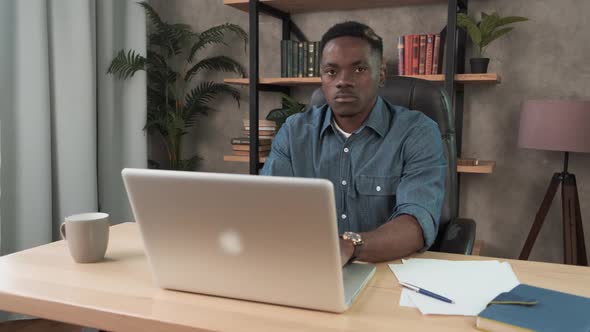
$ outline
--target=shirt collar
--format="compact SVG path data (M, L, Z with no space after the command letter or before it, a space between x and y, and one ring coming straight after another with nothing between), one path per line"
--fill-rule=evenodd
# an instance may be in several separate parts
M325 103L326 110L327 110L324 117L324 120L321 127L320 133L320 137L323 136L324 133L328 127L331 127L332 121L332 115L331 108L326 104Z
M386 112L385 104L382 98L378 96L375 104L365 122L355 133L359 132L365 127L370 127L378 134L382 137L386 135L389 125L390 121L388 112ZM321 137L327 128L332 126L333 118L331 108L327 105L327 111L323 121L320 133ZM332 127L333 130L336 131L336 129Z
M382 137L386 135L389 128L390 122L390 115L392 115L388 111L383 99L378 95L375 105L366 120L364 126L372 128L374 131Z

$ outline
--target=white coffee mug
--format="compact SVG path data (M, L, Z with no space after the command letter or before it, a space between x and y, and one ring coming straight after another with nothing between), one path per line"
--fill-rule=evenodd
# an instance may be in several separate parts
M71 255L74 260L79 263L92 263L100 261L104 258L108 244L110 223L108 214L104 213L84 213L66 217L64 223L61 224L60 229L61 236L67 243Z

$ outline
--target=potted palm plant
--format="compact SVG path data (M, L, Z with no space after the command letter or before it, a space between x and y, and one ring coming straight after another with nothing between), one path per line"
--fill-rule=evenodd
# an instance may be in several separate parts
M168 166L161 167L178 170L193 170L200 158L196 155L187 157L182 157L182 148L183 138L196 123L199 115L205 115L215 110L210 103L217 96L230 95L239 105L240 95L238 90L226 84L205 80L196 80L197 75L205 71L220 71L236 73L244 77L246 72L236 60L224 55L212 56L198 59L198 53L207 47L215 44L228 45L225 40L228 33L234 34L243 41L245 51L248 38L246 32L237 25L228 23L212 27L200 33L193 32L190 26L185 24L172 24L163 21L155 10L146 2L140 2L150 22L148 38L147 56L143 56L134 50L120 50L109 66L108 73L117 75L120 79L128 79L138 71L143 70L147 72L147 87L148 97L147 120L144 130L159 136L163 142L168 156ZM150 161L151 165L159 167L157 162Z
M501 17L496 13L488 14L481 12L481 21L476 23L474 19L463 13L457 14L457 25L465 30L468 34L472 42L476 45L478 57L470 59L471 73L486 73L490 58L484 57L484 53L487 46L493 41L513 30L515 28L507 25L528 20L527 18L519 16L513 16Z

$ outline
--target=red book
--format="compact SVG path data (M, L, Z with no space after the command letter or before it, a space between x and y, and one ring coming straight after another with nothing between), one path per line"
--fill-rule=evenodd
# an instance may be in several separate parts
M412 35L405 35L404 38L404 71L405 75L411 75L412 71L412 56L411 58L412 50Z
M420 35L419 38L419 75L423 75L425 74L425 70L426 50L426 35Z
M442 54L441 39L439 34L436 34L434 39L433 58L432 74L440 74L442 71Z
M426 51L425 70L425 74L429 75L432 74L433 55L434 41L434 35L432 34L428 34L426 40Z
M417 35L412 35L412 72L411 70L412 75L418 75L419 73L419 63L420 39L420 35L415 34Z

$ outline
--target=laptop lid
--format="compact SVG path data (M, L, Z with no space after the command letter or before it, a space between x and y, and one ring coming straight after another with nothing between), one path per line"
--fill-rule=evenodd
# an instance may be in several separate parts
M140 229L148 259L156 282L160 287L206 294L329 311L341 312L346 310L333 189L329 180L213 173L187 172L140 169L123 169L122 174L136 221Z

